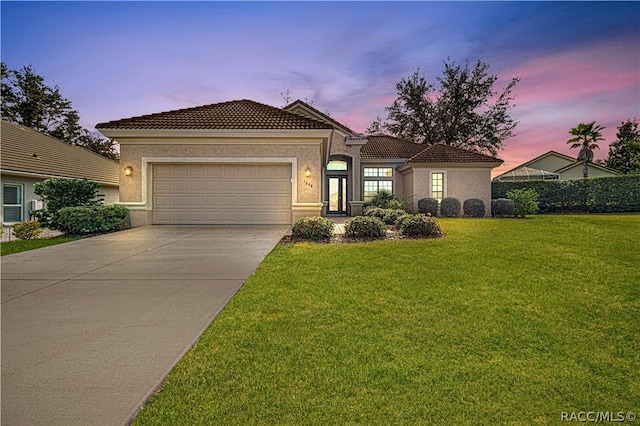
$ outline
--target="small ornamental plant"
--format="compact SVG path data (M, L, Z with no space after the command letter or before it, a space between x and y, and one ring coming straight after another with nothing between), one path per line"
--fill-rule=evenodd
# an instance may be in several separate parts
M17 239L24 240L28 240L37 238L43 231L41 227L39 222L35 220L29 220L13 224L13 234Z
M334 221L326 218L314 216L315 217L305 217L298 220L294 225L292 229L292 235L293 239L310 240L314 241L330 239L333 235Z
M527 214L533 214L538 212L539 208L538 201L539 195L534 189L517 189L507 192L507 197L513 201L515 213L516 217L525 218Z
M402 216L407 214L406 211L399 209L388 209L384 211L386 212L382 218L383 222L387 225L394 225L398 218Z
M377 239L382 239L386 238L387 230L385 223L380 219L376 217L359 216L351 219L345 224L345 237L350 238Z
M400 234L407 237L422 238L438 238L443 236L443 234L439 223L432 217L422 214L415 215L410 215L402 219L399 225Z

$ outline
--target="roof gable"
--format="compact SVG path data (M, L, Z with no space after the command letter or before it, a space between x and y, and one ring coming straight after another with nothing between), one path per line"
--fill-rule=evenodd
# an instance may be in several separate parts
M1 161L2 171L8 173L24 173L37 175L86 179L102 183L119 185L119 163L109 159L82 147L70 145L52 137L23 126L8 122L2 120L1 125L2 140Z
M387 135L371 135L365 137L369 140L361 149L360 153L362 159L406 159L410 158L424 150L424 145L419 144Z
M501 164L503 160L493 157L464 149L439 143L430 146L426 148L419 153L410 158L407 163L411 164L422 163L452 163L463 164L488 164L497 165Z
M308 104L298 99L289 105L284 107L284 110L298 114L327 123L331 124L347 133L354 134L358 134L352 130L345 125L339 122L326 114L321 112L315 108Z
M497 176L496 179L503 176L511 176L515 175L526 174L525 168L530 170L533 169L537 169L553 173L554 172L563 167L573 164L576 160L576 159L552 150L535 157L535 158L517 166Z
M229 130L242 129L265 130L306 130L329 129L334 127L330 124L264 104L245 99L163 112L128 118L97 124L96 129L145 129L168 130L176 129L193 130Z

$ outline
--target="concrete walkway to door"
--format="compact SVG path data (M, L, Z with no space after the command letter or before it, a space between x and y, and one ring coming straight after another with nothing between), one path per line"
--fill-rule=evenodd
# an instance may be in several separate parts
M285 233L289 226L148 226L2 257L1 354L2 365L1 396L3 425L121 425L130 422L143 403L160 385L172 367L193 344L215 316L219 313Z

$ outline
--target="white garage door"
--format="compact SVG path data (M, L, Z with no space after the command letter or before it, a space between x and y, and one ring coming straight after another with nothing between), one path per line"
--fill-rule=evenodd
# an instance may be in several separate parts
M155 224L291 224L291 165L198 164L158 164L153 166L153 219Z

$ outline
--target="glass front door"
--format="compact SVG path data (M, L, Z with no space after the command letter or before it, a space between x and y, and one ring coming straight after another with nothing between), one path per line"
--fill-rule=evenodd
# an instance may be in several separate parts
M328 214L332 214L347 215L347 176L330 176L328 179Z

